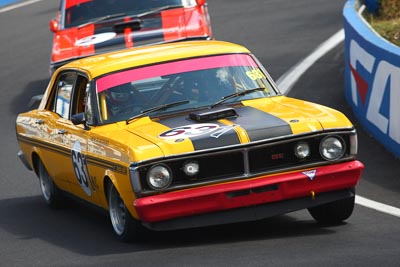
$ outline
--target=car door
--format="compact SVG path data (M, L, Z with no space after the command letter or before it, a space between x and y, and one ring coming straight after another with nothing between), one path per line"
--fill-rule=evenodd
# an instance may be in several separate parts
M40 140L39 152L40 158L50 176L58 187L64 191L71 191L69 177L66 170L68 169L69 163L68 159L70 152L62 146L63 133L58 126L58 122L63 115L68 113L69 105L69 101L76 75L69 72L60 73L50 85L50 92L44 108L38 109L38 116L35 120L34 123L39 132L38 133Z
M96 203L98 198L96 195L97 187L94 181L90 176L87 165L87 147L90 134L90 130L83 125L74 125L71 120L72 116L85 111L86 97L88 86L88 80L86 76L78 72L66 72L63 79L58 88L55 101L55 112L60 116L55 124L56 131L60 136L58 140L60 149L66 152L63 160L58 171L60 177L66 177L70 184L70 192L75 195L90 202Z

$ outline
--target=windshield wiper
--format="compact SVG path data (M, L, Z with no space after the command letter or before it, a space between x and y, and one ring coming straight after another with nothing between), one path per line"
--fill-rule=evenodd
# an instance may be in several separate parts
M140 113L126 120L127 125L128 124L133 120L139 117L141 117L147 114L157 111L165 110L170 108L186 104L190 102L189 100L185 100L181 101L164 104L154 107L144 110L140 111Z
M81 28L85 26L90 24L94 24L99 23L99 22L108 20L121 17L126 16L126 13L115 13L117 14L112 14L96 18L90 21L85 23L78 26L78 28Z
M214 108L215 106L219 105L224 102L230 99L245 95L258 91L263 91L266 89L261 87L259 88L255 88L234 93L223 97L219 100L210 106L210 108Z
M148 15L161 12L162 11L172 9L185 7L182 5L168 5L166 6L158 7L142 13L134 15L129 15L129 17L134 18L139 18ZM117 14L112 14L96 18L86 23L79 25L78 28L81 28L85 26L90 24L94 24L98 23L102 21L109 20L115 18L126 16L128 15L125 13L115 13Z
M135 15L131 16L134 17L139 17L139 18L144 16L152 14L161 12L162 11L172 9L185 7L182 5L165 5L167 6L158 7L142 13Z

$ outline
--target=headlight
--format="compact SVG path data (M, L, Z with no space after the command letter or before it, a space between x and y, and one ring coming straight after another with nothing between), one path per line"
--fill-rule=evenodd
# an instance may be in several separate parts
M165 165L156 165L152 167L151 167L147 174L147 180L148 184L152 189L157 190L163 189L167 187L171 184L172 180L172 174L169 168Z
M188 161L190 162L186 162L183 167L183 171L186 175L190 176L194 176L198 174L199 172L199 164L197 162L193 161Z
M327 136L321 141L320 146L320 153L323 158L330 161L339 159L340 158L344 155L345 151L345 144L343 140L343 139L338 136Z
M310 154L310 148L308 144L309 143L304 142L300 142L295 145L295 147L294 152L297 158L303 159L309 156Z

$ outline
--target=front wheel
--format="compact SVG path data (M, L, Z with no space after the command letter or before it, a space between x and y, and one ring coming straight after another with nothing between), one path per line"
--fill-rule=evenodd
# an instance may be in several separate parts
M307 209L311 215L318 223L325 224L338 224L347 219L351 216L354 208L355 202L355 196L339 200L329 203L314 207Z
M55 184L50 176L47 171L45 167L41 161L39 161L38 172L38 174L42 195L46 203L52 208L56 209L62 207L64 203L64 199L63 198L62 193Z
M117 190L111 182L108 188L108 196L109 214L114 231L119 239L123 241L128 242L138 240L141 235L142 228L139 222L132 217L130 213L126 207Z

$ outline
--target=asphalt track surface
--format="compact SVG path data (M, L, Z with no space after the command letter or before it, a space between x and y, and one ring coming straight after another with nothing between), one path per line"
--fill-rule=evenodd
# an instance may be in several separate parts
M151 232L145 241L132 244L121 243L115 239L109 221L104 214L81 203L72 202L71 207L58 211L49 210L41 199L38 181L32 173L25 169L17 157L18 148L15 136L15 118L18 113L27 110L27 105L31 97L43 92L49 79L48 69L51 41L51 34L48 30L48 22L55 13L59 1L45 0L31 5L0 13L0 138L1 142L0 215L0 266L245 266L400 266L400 218L357 205L351 218L341 225L332 227L318 225L306 211L300 211L262 221L181 231ZM278 78L313 51L319 45L343 27L342 8L346 1L298 0L294 1L274 0L210 0L209 6L215 36L219 39L243 44L254 52L267 68L274 79ZM303 75L290 92L289 96L316 102L338 109L347 114L357 127L359 135L359 158L366 166L362 179L357 188L357 195L399 208L400 204L400 160L395 158L364 131L353 116L343 97L344 84L343 71L344 46L340 44L318 61Z

